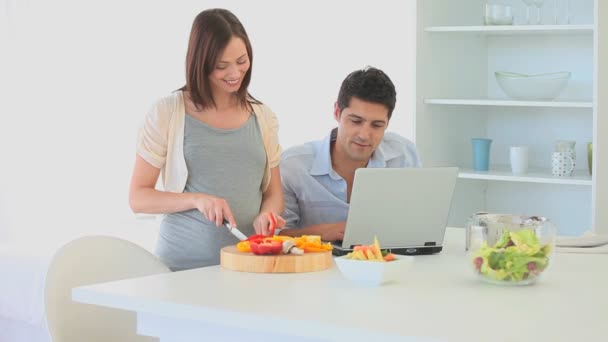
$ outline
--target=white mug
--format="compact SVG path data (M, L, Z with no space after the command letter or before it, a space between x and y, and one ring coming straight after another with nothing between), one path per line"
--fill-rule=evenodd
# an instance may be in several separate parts
M528 146L511 146L510 149L510 160L512 172L514 174L525 174L528 168L529 150Z
M575 167L575 163L571 153L567 152L552 152L552 174L556 176L568 176L572 175Z

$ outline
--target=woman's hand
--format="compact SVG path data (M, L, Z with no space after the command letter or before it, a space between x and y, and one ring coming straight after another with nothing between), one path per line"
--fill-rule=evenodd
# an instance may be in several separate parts
M261 212L255 219L253 223L253 227L254 227L256 234L260 234L266 236L274 234L274 228L283 228L286 222L280 215L276 215L271 212ZM273 223L273 217L277 221Z
M210 195L199 193L195 195L194 206L203 214L205 218L211 222L214 222L219 227L223 225L223 220L226 219L232 226L236 227L237 225L227 201L224 199Z

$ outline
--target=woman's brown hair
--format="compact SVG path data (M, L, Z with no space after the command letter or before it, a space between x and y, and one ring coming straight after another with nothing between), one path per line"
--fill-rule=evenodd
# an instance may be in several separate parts
M179 89L189 91L191 100L197 108L204 109L216 106L210 87L209 76L214 69L217 60L233 36L243 40L247 50L250 66L243 79L240 87L236 94L239 101L244 108L249 108L249 102L260 103L247 92L251 77L253 61L252 48L247 34L244 27L235 15L226 9L209 9L198 14L193 23L190 35L186 60L186 85Z

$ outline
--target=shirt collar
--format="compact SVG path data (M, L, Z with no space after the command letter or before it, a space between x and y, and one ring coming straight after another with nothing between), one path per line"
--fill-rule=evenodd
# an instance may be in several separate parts
M316 146L315 157L310 170L310 174L313 176L329 175L333 178L340 178L331 166L331 142L336 140L337 132L337 128L335 128Z
M386 162L384 150L383 145L382 141L372 155L367 165L368 168L382 168L386 167Z
M336 140L337 132L337 128L334 128L316 147L315 158L309 173L313 176L329 175L332 179L342 179L332 168L331 155L331 143ZM375 168L381 168L386 167L386 162L383 149L383 144L381 143L371 157L366 167Z

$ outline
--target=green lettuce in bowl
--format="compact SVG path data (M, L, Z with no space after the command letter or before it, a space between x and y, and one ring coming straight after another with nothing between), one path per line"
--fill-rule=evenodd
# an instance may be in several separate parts
M497 242L490 246L487 242L483 242L477 250L472 253L471 260L475 270L483 279L493 283L520 285L524 285L534 283L539 275L549 266L549 259L552 249L552 244L549 242L542 244L535 230L531 228L523 228L516 231L505 229Z

